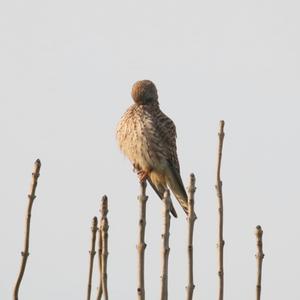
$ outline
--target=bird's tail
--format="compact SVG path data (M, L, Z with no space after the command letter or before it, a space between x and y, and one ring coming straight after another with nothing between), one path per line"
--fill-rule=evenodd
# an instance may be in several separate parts
M160 198L161 199L163 199L164 194L165 190L165 188L161 185L156 186L153 182L149 176L147 178L148 183L149 182L153 189ZM170 202L170 211L172 215L176 218L178 217L177 214L177 213L173 205L172 200Z
M166 177L168 186L169 186L172 192L175 196L181 206L186 214L187 216L188 214L188 197L186 191L179 173L177 172L171 164L169 164L170 168L168 169L168 173Z

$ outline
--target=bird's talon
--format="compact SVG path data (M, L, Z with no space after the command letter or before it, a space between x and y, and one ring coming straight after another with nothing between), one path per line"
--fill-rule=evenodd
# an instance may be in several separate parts
M138 177L141 182L144 182L146 179L148 175L147 172L140 170L138 170L137 173Z

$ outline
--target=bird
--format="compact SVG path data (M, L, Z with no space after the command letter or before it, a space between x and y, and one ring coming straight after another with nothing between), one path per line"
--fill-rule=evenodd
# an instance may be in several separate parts
M132 164L134 169L137 173L140 181L148 181L161 200L162 200L166 189L170 189L186 214L188 214L188 198L180 173L180 167L177 154L176 137L177 137L175 124L167 115L162 112L159 105L157 88L153 82L149 80L141 80L134 83L132 87L131 93L134 103L129 107L121 118L117 126L116 136L119 147ZM177 218L177 213L171 200L170 210L173 216Z

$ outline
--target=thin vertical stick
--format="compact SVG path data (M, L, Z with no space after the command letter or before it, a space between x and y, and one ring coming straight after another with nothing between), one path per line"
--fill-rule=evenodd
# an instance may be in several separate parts
M138 277L137 298L139 300L144 300L145 298L144 274L144 258L146 245L145 241L145 237L146 215L146 203L148 198L146 195L146 182L141 180L140 185L140 196L139 194L138 199L140 206L139 231L139 238L138 243L136 247L138 252Z
M101 231L102 246L101 263L101 275L102 277L101 284L103 291L104 300L108 300L107 278L107 268L108 248L108 230L109 228L107 216L108 212L108 203L107 198L105 195L102 200L102 210L101 208L102 213L101 226L100 225Z
M19 289L24 273L26 266L27 259L29 255L29 246L30 230L31 212L34 200L36 198L35 193L37 185L38 178L40 174L41 163L39 159L38 158L35 162L32 175L32 180L28 196L29 201L27 210L26 221L25 235L24 246L24 251L21 252L22 258L20 269L14 289L14 294L13 298L14 300L18 300L18 297Z
M195 183L195 175L191 173L190 177L190 181L188 189L188 215L187 219L188 223L188 243L187 247L188 255L188 285L186 286L187 296L186 300L192 300L193 296L193 292L195 287L193 277L193 241L194 223L196 219L196 216L194 210L194 195L196 190Z
M256 256L257 262L257 276L256 295L256 299L259 300L261 299L261 288L262 270L262 264L264 256L263 249L263 243L262 241L263 231L260 225L258 225L257 227L256 225L256 230L257 246L257 252Z
M168 261L170 250L169 244L170 228L170 193L168 189L164 194L163 201L163 232L161 238L162 236L162 248L161 252L162 256L161 282L161 295L160 299L163 300L167 300L168 298Z
M218 241L217 245L218 251L218 266L219 288L219 292L218 299L223 300L224 294L224 271L223 252L224 244L225 244L223 236L223 205L222 182L220 176L221 164L222 154L224 135L224 126L225 124L223 120L220 123L220 127L218 135L219 137L218 155L217 162L217 176L215 188L216 188L218 201L219 224L218 229Z
M97 217L94 217L92 221L92 225L91 229L92 233L91 246L91 248L89 252L90 256L89 265L89 270L88 283L87 296L87 300L90 300L91 298L92 279L93 271L93 267L94 257L96 253L95 248L96 234L98 229L97 228L97 224L98 222Z
M102 210L103 202L107 201L107 198L105 194L102 198L101 202L99 228L99 233L98 248L98 252L99 270L99 284L97 296L96 300L101 300L103 292L102 281L102 261L101 257L102 257L103 246L101 230L101 224L104 218L104 215Z

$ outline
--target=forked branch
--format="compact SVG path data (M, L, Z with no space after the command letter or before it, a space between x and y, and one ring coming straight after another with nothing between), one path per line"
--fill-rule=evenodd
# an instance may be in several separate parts
M31 213L34 200L36 198L35 193L39 176L40 174L41 163L39 159L38 158L35 162L32 175L32 180L28 196L29 201L27 209L25 231L24 249L21 253L22 257L20 269L14 289L14 294L13 298L14 300L18 300L18 298L19 288L25 271L26 265L27 260L29 255L29 249L30 231Z

